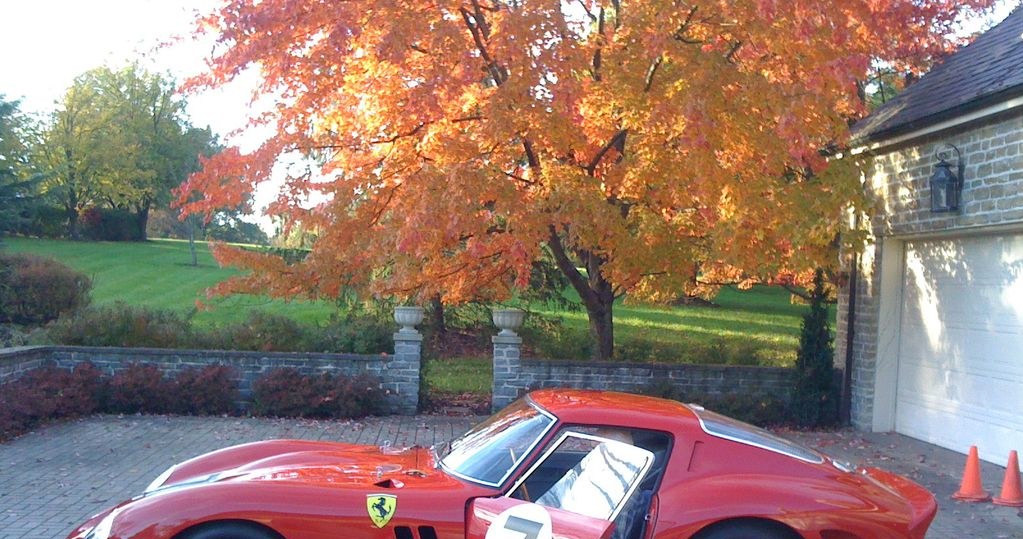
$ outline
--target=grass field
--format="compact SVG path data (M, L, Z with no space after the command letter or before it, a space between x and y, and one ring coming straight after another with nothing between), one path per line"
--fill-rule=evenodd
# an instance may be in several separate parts
M175 240L154 240L142 243L82 242L17 238L4 239L7 250L51 256L91 276L94 283L93 304L123 301L129 304L174 310L184 314L194 311L197 299L207 303L213 308L194 313L193 320L197 325L206 327L242 321L252 309L271 311L307 323L325 322L335 310L330 303L301 301L287 302L252 296L207 299L204 290L213 284L235 274L235 270L218 267L204 244L199 244L199 265L193 268L187 242ZM626 358L708 363L723 350L738 350L742 353L753 352L757 364L790 365L794 360L802 314L808 308L790 303L788 291L770 287L755 287L747 292L725 287L715 299L716 307L673 307L621 304L615 310L615 335L619 350ZM463 359L458 361L442 360L427 368L436 388L443 391L476 391L481 384L489 387L488 360ZM562 320L563 330L555 339L565 336L564 350L588 340L585 310L553 311L537 306L535 310ZM569 353L554 357L569 358Z
M60 240L5 238L4 243L9 251L30 253L53 257L91 277L93 281L92 301L97 305L121 301L134 305L175 310L181 313L192 312L199 300L212 308L194 313L194 322L200 326L209 326L244 320L250 310L261 309L283 314L303 322L319 322L327 320L335 308L328 303L302 301L286 302L253 296L238 296L208 299L204 293L207 288L237 273L234 269L219 268L204 242L197 242L198 266L192 266L188 242L180 240L153 240L145 242L81 242Z

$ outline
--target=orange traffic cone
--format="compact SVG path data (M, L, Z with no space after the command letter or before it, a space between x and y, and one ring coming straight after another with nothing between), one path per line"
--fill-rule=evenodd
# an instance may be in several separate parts
M967 502L981 502L991 500L989 493L983 490L979 464L978 451L976 446L971 446L966 463L960 488L952 497L957 500Z
M1021 491L1021 484L1017 450L1011 450L1000 495L993 499L993 503L998 505L1014 507L1023 507L1023 491Z

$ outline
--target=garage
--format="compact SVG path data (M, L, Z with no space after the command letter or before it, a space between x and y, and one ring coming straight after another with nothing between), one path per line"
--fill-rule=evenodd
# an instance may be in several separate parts
M1023 234L1011 234L904 242L901 314L898 335L898 361L895 407L895 429L901 433L964 453L972 443L978 445L982 459L1004 464L1011 449L1023 450Z

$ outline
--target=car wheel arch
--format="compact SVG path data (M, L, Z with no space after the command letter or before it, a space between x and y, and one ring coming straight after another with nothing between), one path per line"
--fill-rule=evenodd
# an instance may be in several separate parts
M175 535L173 539L285 539L282 535L271 528L256 522L245 520L221 520L205 522L188 528Z
M710 524L698 531L691 539L802 539L802 535L789 526L781 522L766 518L743 517L719 521Z

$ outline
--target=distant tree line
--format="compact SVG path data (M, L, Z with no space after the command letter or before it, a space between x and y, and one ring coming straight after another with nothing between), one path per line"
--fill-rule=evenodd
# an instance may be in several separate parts
M78 76L48 117L39 121L21 112L19 102L8 100L0 93L0 235L14 233L35 236L122 241L144 240L152 233L165 237L211 237L228 241L266 243L267 238L258 227L239 219L244 206L224 211L206 223L200 220L178 221L178 211L169 208L173 189L199 168L201 158L214 155L223 148L209 128L193 127L185 113L186 100L176 93L177 82L165 75L150 73L135 63L119 69L100 67ZM150 227L154 215L159 216L157 227Z

